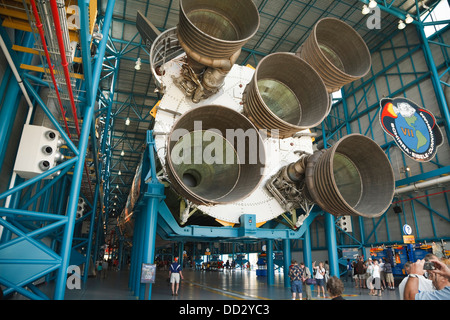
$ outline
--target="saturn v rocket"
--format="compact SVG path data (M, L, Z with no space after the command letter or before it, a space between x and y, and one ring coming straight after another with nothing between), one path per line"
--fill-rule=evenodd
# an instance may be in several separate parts
M301 209L305 214L296 222L298 228L315 205L336 216L346 215L376 217L384 213L390 205L394 194L394 174L389 161L381 148L372 140L358 133L345 136L329 149L318 150L314 143L310 129L319 125L329 113L331 106L331 93L351 82L364 76L370 70L371 60L369 50L358 33L342 21L332 18L323 18L316 23L307 39L296 53L278 52L265 56L255 68L235 64L243 46L257 32L259 25L259 13L252 0L180 0L179 22L177 26L160 34L152 44L150 55L151 70L158 89L163 95L156 112L154 131L157 156L162 168L160 177L185 203L186 209L179 222L189 224L189 210L195 209L225 224L239 223L241 214L255 214L257 223L263 223L293 210Z

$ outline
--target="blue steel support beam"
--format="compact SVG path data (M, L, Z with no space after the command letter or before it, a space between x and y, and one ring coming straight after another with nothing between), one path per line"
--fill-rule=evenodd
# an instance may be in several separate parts
M111 89L110 87L108 101L106 101L107 105L105 108L106 114L105 127L102 136L102 140L100 148L100 155L106 155L106 159L99 162L97 172L100 172L101 176L99 181L104 181L103 186L103 192L102 199L97 221L97 228L94 252L93 256L95 261L97 257L100 244L99 234L102 230L103 212L108 212L109 208L110 186L110 158L111 152L110 148L111 132L112 125L111 120L111 108L112 108L114 92L116 84L117 74L119 67L119 59L116 59L114 70L112 74ZM96 185L100 186L100 182ZM105 214L105 222L107 220Z
M266 242L266 248L267 268L267 283L270 287L274 285L274 268L273 249L273 240L271 239L267 239Z
M144 236L142 240L143 246L143 252L142 263L153 264L154 262L156 233L158 216L158 208L163 198L164 200L164 185L160 183L156 176L156 164L155 155L153 151L155 148L155 143L153 137L152 132L147 132L147 142L149 153L148 152L150 166L149 174L147 177L152 179L147 184L147 191L144 196L144 200L147 202L146 209L141 213L144 217L143 226L144 224ZM145 298L145 292L146 284L140 284L139 297L143 301ZM148 300L151 300L152 283L148 283ZM182 254L181 252L180 260L180 264L182 264L181 258Z
M77 207L78 198L80 191L82 176L84 168L85 158L91 124L93 117L95 104L96 94L98 88L108 34L110 28L115 0L110 0L107 5L103 27L103 38L99 44L98 51L92 78L93 82L91 88L93 93L89 98L83 119L83 125L78 147L80 152L78 161L75 166L69 197L69 201L67 213L68 218L68 222L65 226L61 244L62 262L57 274L55 292L55 299L60 300L64 299L67 271L69 264L71 247L75 222L75 218Z
M143 225L142 220L142 216L139 212L135 212L136 214L134 230L133 237L133 248L131 264L131 269L129 283L130 288L136 297L139 295L138 288L139 290L140 277L139 270L140 272L141 257L140 253L141 253L142 242L141 240L143 237L142 233Z
M450 112L444 95L439 76L435 63L433 59L429 45L428 40L424 32L424 26L425 24L420 21L420 17L416 16L413 20L412 24L415 25L420 39L422 43L422 49L430 71L431 73L431 78L435 92L437 101L441 111L442 115L446 119L445 128L448 143L450 143ZM400 9L396 8L392 6L385 6L378 2L378 7L389 14L403 20L405 19L407 13ZM368 5L369 0L359 0L364 3ZM446 21L441 22L446 24Z
M102 180L104 181L104 185L103 206L107 217L110 207L109 202L111 190L110 186L111 184L111 163L112 151L111 140L112 130L114 119L111 119L111 112L113 103L114 91L116 86L117 74L119 69L120 63L120 59L116 58L113 74L112 73L111 87L109 93L106 117L105 122L105 126L102 138L101 150L101 154L106 156L105 162L101 161L99 172L103 171ZM103 168L103 162L105 163Z
M325 216L325 227L326 239L328 251L328 255L330 271L330 276L335 276L339 277L339 270L338 257L336 237L336 232L335 219L333 215L326 213Z
M241 228L243 227L236 228L230 227L212 227L191 225L184 227L180 227L165 203L163 201L159 208L159 213L158 226L159 234L164 240L189 239L201 238L215 240L229 238L239 238L247 232ZM313 211L305 220L302 225L298 230L293 230L288 228L278 229L257 228L251 237L262 239L297 239L301 238L306 229L316 217L322 213Z
M283 239L283 258L284 278L284 285L287 289L291 286L289 276L289 268L291 260L291 251L290 240L288 239Z
M78 2L80 22L80 41L82 57L84 74L84 78L86 91L86 97L87 101L91 101L91 99L96 97L96 91L92 86L92 60L90 50L91 39L89 24L89 5L90 1L96 1L94 0L80 0Z
M447 104L446 98L444 94L439 75L436 65L433 58L427 38L424 32L424 28L422 24L416 26L416 29L419 35L420 40L422 44L422 49L429 69L431 73L431 78L436 97L441 113L445 120L445 130L447 137L447 141L450 145L450 114L449 107Z
M310 229L309 226L305 229L305 231L303 235L303 244L302 248L303 252L303 259L305 266L309 268L310 271L312 271L312 266L311 247Z
M328 254L330 270L330 274L331 276L335 275L339 277L338 255L337 248L336 230L335 218L329 213L325 213L325 229L327 246L328 250ZM327 139L325 133L323 133L324 144L324 148L327 149ZM347 130L350 130L350 128L347 124ZM344 109L346 109L346 105L343 105ZM345 112L346 118L347 120L347 112ZM323 130L324 132L324 127ZM351 132L346 132L349 133Z
M0 110L0 169L1 171L3 164L11 134L14 122L22 96L19 85L15 77L11 76L11 69L8 64L7 67L2 84L2 90L7 89L3 102L1 99L2 107ZM0 26L0 34L8 49L10 55L13 61L16 66L21 63L29 64L32 58L28 55L22 55L21 59L15 55L15 53L9 50L12 46L9 38L4 28ZM33 46L34 38L31 33L26 33L23 46L29 47ZM8 79L8 83L4 82Z
M95 188L93 206L92 210L89 230L88 237L88 244L86 250L86 260L83 277L82 278L84 283L86 283L88 278L90 261L92 249L93 234L95 219L96 215L97 203L99 196L99 192L100 184L98 181ZM95 267L96 256L94 256L93 262ZM101 209L100 212L101 214Z

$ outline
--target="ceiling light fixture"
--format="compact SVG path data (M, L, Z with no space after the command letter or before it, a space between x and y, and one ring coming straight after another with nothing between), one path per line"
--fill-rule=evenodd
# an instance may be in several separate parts
M125 125L128 125L126 126L130 125L130 118L128 117L125 122Z
M125 154L123 150L121 152L121 156L125 156L123 155Z
M366 6L368 5L363 5L362 12L363 15L366 15L370 13L370 9Z
M398 23L398 29L401 30L405 28L406 26L406 24L402 21L404 20L400 20Z
M413 19L408 13L405 18L405 23L408 24L412 23L413 21Z
M136 69L134 70L140 70L141 68L141 60L139 57L137 60L134 68Z
M377 7L377 2L374 0L370 0L369 3L369 8L372 9L376 7Z

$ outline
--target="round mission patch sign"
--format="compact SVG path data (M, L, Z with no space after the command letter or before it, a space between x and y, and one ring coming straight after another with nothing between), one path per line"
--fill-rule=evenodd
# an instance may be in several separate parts
M414 160L422 162L430 161L435 155L437 151L437 147L443 143L443 137L439 127L432 113L420 107L413 102L405 98L383 98L380 102L381 109L380 116L380 122L385 132L392 136L400 149L407 155Z

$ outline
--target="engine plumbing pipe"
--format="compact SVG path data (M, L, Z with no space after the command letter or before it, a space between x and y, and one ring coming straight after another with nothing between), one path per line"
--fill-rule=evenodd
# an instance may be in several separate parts
M73 93L70 80L70 76L64 43L60 21L58 10L58 6L56 0L50 0L50 5L55 26L55 30L57 38L60 51L61 59L61 65L63 66L66 83L70 99L70 101L74 118L75 125L78 137L80 137L80 130L76 110Z
M436 185L450 182L450 176L445 176L441 177L426 181L418 183L414 183L413 185L408 186L395 189L395 195L397 195L408 192L415 191L419 191L426 188L436 186Z
M58 10L58 6L56 0L50 0L50 5L55 26L56 33L61 57L61 65L63 66L66 83L70 99L70 101L76 129L78 137L80 138L80 130L75 106L73 93L70 80L70 76L64 43ZM93 194L93 192L88 169L85 162L84 166L90 190L91 194Z
M60 96L55 77L54 76L54 71L46 43L44 34L41 21L38 13L36 5L35 0L31 0L32 9L34 17L36 21L36 25L38 29L41 40L45 54L52 81L55 88L56 93L62 115L64 120L66 131L68 135L69 138L71 138L65 114L65 112Z

